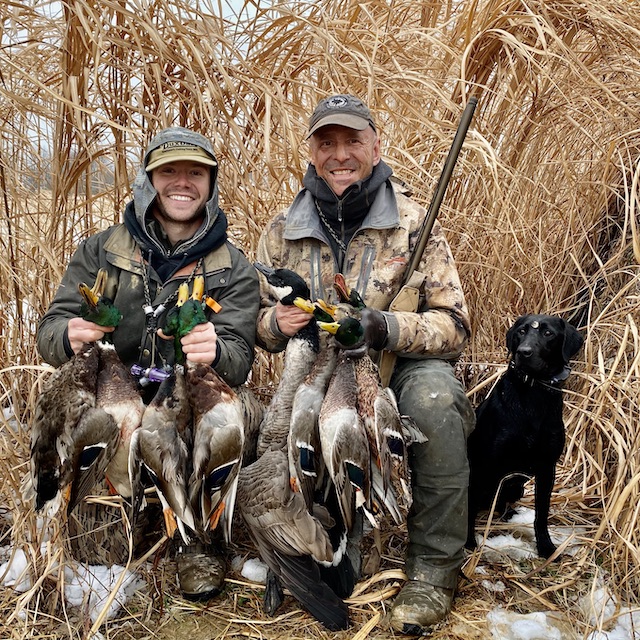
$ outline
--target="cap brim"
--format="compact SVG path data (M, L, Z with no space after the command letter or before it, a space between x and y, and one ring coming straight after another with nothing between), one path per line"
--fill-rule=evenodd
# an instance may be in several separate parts
M189 161L210 166L217 166L217 162L211 158L196 154L188 154L186 153L179 156L166 157L162 157L148 164L145 168L146 171L151 171L163 165L174 162L185 161Z
M337 113L335 114L330 114L320 119L309 131L307 138L308 138L321 128L330 125L335 125L344 126L352 129L362 131L373 124L368 120L359 116L349 114Z

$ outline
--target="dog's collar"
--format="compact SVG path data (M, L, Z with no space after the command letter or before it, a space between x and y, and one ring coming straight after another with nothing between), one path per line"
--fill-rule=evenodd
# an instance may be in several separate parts
M571 368L567 365L557 374L547 379L534 377L530 374L524 372L516 366L515 362L512 359L509 364L509 369L524 383L532 386L536 383L546 386L559 387L567 380L571 372Z

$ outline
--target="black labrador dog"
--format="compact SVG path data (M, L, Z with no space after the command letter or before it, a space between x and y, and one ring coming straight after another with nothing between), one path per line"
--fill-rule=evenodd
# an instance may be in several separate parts
M555 469L565 444L565 431L562 413L563 408L562 387L570 372L568 361L580 350L584 339L574 327L558 316L530 315L520 316L506 334L507 344L511 357L507 371L502 375L489 395L476 409L476 426L468 440L468 454L470 466L469 501L469 526L466 547L472 550L476 545L474 532L476 517L479 511L491 508L496 492L503 480L496 504L496 513L512 516L511 505L522 498L527 477L535 477L535 513L534 528L539 556L549 558L556 550L548 532L548 519L551 493L555 482Z

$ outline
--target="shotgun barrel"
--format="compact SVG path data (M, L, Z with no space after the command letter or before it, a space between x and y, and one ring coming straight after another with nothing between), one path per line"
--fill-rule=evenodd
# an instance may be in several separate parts
M473 116L478 100L471 96L464 110L454 139L438 182L437 187L428 209L427 214L420 230L419 236L409 264L404 274L403 285L407 284L411 276L418 266L432 230L453 171Z

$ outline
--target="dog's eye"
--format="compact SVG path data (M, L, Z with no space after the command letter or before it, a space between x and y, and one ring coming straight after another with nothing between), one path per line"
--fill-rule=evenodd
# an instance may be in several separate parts
M554 334L552 330L546 329L545 331L544 329L543 335L546 337L550 337L554 336Z

